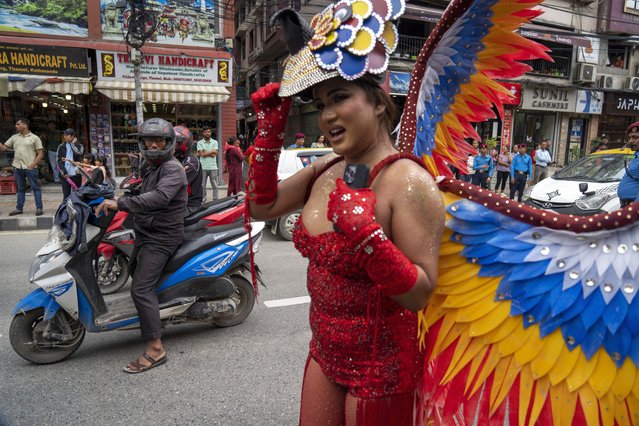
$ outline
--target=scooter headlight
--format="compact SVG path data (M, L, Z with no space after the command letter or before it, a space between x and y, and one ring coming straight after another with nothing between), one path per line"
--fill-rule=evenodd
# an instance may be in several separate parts
M580 200L575 203L578 208L582 210L599 210L607 202L614 196L614 194L608 193L600 193L585 198Z

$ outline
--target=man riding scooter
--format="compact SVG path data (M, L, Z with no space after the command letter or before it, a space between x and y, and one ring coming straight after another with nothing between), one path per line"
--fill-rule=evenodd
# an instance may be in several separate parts
M117 200L106 200L97 208L96 215L103 211L108 214L110 210L124 210L134 215L134 226L136 236L130 269L133 275L131 294L139 316L142 338L146 340L146 348L142 356L128 364L124 369L127 373L141 373L166 362L167 358L165 350L161 342L161 324L157 297L155 287L168 260L183 241L187 199L187 178L183 167L174 157L176 136L173 126L165 120L156 118L144 121L138 129L139 148L145 159L145 165L140 173L143 179L139 195L122 197Z

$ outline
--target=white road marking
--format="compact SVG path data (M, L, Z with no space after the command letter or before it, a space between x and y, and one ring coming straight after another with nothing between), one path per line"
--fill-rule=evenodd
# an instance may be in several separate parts
M266 301L264 303L265 306L270 308L302 304L310 303L310 296L301 296L303 297L298 297Z
M0 236L14 235L35 234L45 234L49 232L49 230L24 230L22 231L4 231L0 232Z

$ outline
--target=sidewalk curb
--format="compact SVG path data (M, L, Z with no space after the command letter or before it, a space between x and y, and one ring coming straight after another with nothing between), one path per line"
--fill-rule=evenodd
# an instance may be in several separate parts
M49 230L53 225L53 217L49 216L42 216L40 217L31 217L9 218L0 218L0 232L5 231L39 230Z

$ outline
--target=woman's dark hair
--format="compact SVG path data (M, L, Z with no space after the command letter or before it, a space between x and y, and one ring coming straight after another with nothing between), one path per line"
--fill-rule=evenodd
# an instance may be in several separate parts
M398 112L395 104L390 97L379 84L374 81L370 76L365 76L352 82L363 89L367 95L368 99L376 105L382 105L386 108L384 114L381 118L381 124L391 138L393 128Z
M106 177L109 178L111 177L111 172L107 159L105 155L97 155L96 157L95 155L95 160L100 161L103 167L105 168L106 172Z
M319 134L315 139L315 142L318 142L320 138L324 136L323 134Z
M96 155L92 153L85 153L83 157L83 158L88 159L90 164L93 165L95 165Z

